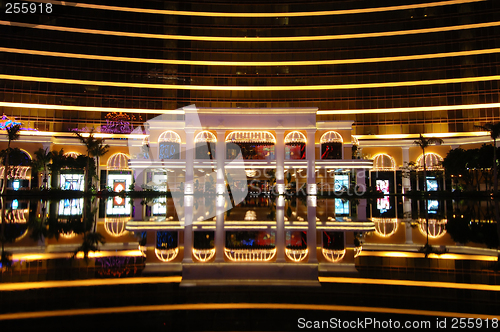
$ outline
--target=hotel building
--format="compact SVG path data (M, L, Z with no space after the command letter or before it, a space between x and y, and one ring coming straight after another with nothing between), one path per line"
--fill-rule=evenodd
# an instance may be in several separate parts
M95 128L111 147L109 153L100 159L101 187L115 182L114 174L130 174L126 187L133 181L131 167L137 158L130 150L130 140L136 148L141 141L152 148L150 159L157 163L173 157L187 163L200 158L188 151L199 142L212 143L228 154L223 142L263 144L244 153L244 158L263 159L253 164L257 167L276 166L276 180L281 189L284 185L284 170L291 168L296 176L299 170L323 169L341 175L349 168L351 177L344 187L362 182L352 170L373 170L365 178L388 180L388 192L403 192L420 185L401 177L401 170L411 162L435 168L451 148L474 148L491 141L489 134L478 130L475 126L500 120L499 108L500 2L491 0L373 1L282 1L271 3L240 2L162 1L124 2L101 1L97 4L39 0L26 14L4 3L0 25L0 108L4 115L4 126L9 120L20 122L25 130L13 145L25 150L28 158L40 147L76 155L86 152L73 133ZM420 135L443 138L445 144L429 147L425 162L420 149L412 143ZM185 110L192 104L203 119L199 128L190 127ZM325 185L325 181L317 181L322 175L311 172L295 185ZM21 181L14 186L27 187L32 177L28 171L17 171L13 178ZM179 150L168 158L160 148L167 143L178 144ZM80 178L70 174L59 179L59 186L80 182ZM145 124L160 117L165 127L150 129ZM153 175L144 174L136 183L147 184ZM176 174L180 186L184 174Z

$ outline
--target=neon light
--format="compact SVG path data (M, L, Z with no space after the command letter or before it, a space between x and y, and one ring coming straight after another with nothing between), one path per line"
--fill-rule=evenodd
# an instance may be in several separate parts
M414 112L431 111L440 111L461 110L470 109L493 108L500 108L500 103L489 103L487 104L481 104L459 105L441 106L419 107L397 108L373 109L344 110L329 110L317 111L317 115L340 115L357 114L390 113Z
M229 260L237 262L260 261L270 261L275 255L277 250L276 248L272 249L232 249L224 248L224 252L226 256Z
M345 249L341 250L333 250L322 248L322 253L325 258L326 259L330 262L332 263L336 263L340 261L344 258L346 251Z
M303 261L306 257L308 253L308 249L294 249L286 248L285 251L286 256L292 261L294 262L298 262Z
M209 249L195 249L193 248L192 252L194 257L199 261L202 262L207 262L213 258L215 254L215 248Z
M52 1L36 0L33 2L50 3L58 5L105 10L131 12L166 15L189 16L220 17L280 17L303 17L336 15L379 12L392 11L410 9L433 7L483 1L485 0L454 0L435 2L420 4L394 6L375 8L370 8L343 10L324 11L304 12L261 13L238 13L216 12L202 12L188 11L162 10L126 7L110 6L61 1Z
M166 262L170 262L176 258L179 252L179 248L177 247L173 249L159 249L155 248L155 253L157 258L161 261Z
M500 48L466 51L402 56L373 58L344 59L336 60L317 60L295 61L214 61L162 59L123 57L94 55L44 51L20 49L0 47L0 52L46 56L110 61L133 62L146 63L188 65L213 66L258 66L262 67L267 66L296 66L319 65L337 65L348 64L371 63L416 60L464 56L488 54L500 53Z
M349 89L370 88L393 87L428 85L456 83L491 81L500 80L500 75L475 77L444 79L413 81L391 82L353 84L329 85L282 86L212 86L190 85L151 84L143 83L131 83L119 82L97 81L52 78L10 75L0 74L0 79L39 82L103 86L108 86L132 88L144 88L173 90L177 89L182 90L217 91L294 91L327 90L338 90Z
M63 110L74 110L78 111L101 112L115 112L138 113L161 114L161 113L176 114L182 114L186 113L182 110L158 110L150 109L116 108L88 107L84 106L55 105L36 104L24 103L0 102L0 106L6 107L17 108L31 108L40 109Z
M379 32L353 34L335 35L303 36L275 37L235 37L213 36L194 36L178 35L156 34L139 33L76 28L25 23L5 21L0 21L0 25L4 25L31 28L44 30L103 35L127 37L173 40L231 42L275 42L308 41L342 40L347 39L370 38L378 37L397 36L451 31L466 30L477 28L493 27L500 26L500 22L491 22L453 26L434 28Z

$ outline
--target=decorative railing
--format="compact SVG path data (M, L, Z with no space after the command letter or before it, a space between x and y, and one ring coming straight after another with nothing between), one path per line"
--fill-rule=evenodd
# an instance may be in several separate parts
M179 252L179 248L177 246L176 248L170 249L161 249L155 248L155 253L157 258L162 261L165 262L170 262L176 258Z
M269 261L275 257L276 253L276 248L270 249L232 249L224 248L225 254L228 259L235 262L259 262Z
M344 258L346 251L345 249L341 250L336 250L322 248L322 252L325 259L332 263L335 263L340 261Z
M193 248L192 252L194 257L199 261L202 262L206 262L212 259L215 255L215 248L209 249L197 249Z
M285 251L286 256L292 261L294 262L298 262L303 261L306 257L308 253L308 249L296 249L286 248Z

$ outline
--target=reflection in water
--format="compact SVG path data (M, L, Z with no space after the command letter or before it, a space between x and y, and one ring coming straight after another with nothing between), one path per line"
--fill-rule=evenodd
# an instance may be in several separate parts
M370 262L371 257L381 256L414 255L426 248L440 249L427 252L454 254L453 259L466 259L492 261L497 259L498 236L493 202L487 201L463 202L435 200L423 201L388 196L370 201L359 199L319 199L310 196L307 200L266 197L250 197L231 209L226 209L230 201L215 195L211 197L191 197L181 202L167 197L133 199L126 197L114 197L106 199L68 199L52 201L7 200L2 215L2 267L7 266L9 253L15 269L21 269L21 263L36 254L37 259L46 260L75 257L76 261L94 259L96 268L105 269L122 269L122 272L101 271L96 275L105 276L131 275L124 272L132 263L137 274L151 265L160 271L169 271L169 263L194 263L209 267L213 263L241 264L245 262L266 262L270 264L298 264L305 263L361 266Z

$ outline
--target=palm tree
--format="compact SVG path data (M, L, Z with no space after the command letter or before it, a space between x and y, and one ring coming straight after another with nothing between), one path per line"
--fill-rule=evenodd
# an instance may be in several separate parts
M103 144L104 140L102 139L96 139L95 144L95 145L92 150L91 153L95 158L96 156L96 172L98 173L99 167L99 158L103 156L107 153L108 153L110 148L107 144L105 145ZM98 179L100 175L101 174L97 174L98 186L98 190L100 190L100 183Z
M422 149L423 161L424 175L423 173L424 182L423 180L424 186L424 192L428 191L427 190L426 173L426 164L425 153L425 149L431 145L439 145L443 143L443 140L439 138L432 137L428 138L423 137L421 133L420 136L418 140L414 141L414 144L418 146Z
M75 133L79 140L86 146L87 152L87 163L85 171L85 192L89 192L89 185L92 181L90 177L90 157L98 157L103 155L109 151L109 145L104 145L104 140L101 138L94 138L94 129L92 129L88 136L84 137L81 133L77 132Z
M496 150L497 150L496 145L496 141L500 136L500 122L495 122L497 123L487 123L482 126L474 126L476 127L484 130L489 132L491 137L493 140L493 175L494 193L496 194L498 191L498 176Z
M52 153L48 151L48 149L39 148L39 149L34 152L35 158L31 163L32 169L43 172L43 185L39 187L41 187L47 189L48 187L48 165L50 162L52 157Z
M21 125L17 124L19 125L12 125L6 128L8 137L8 147L7 147L4 159L4 170L3 183L2 187L1 194L4 195L7 187L7 176L9 168L9 156L11 152L11 142L16 140L19 139L20 135L19 131L21 130Z
M67 166L67 162L68 160L67 156L64 155L64 150L62 149L58 151L54 151L50 152L50 154L52 162L49 166L49 168L51 172L52 177L51 178L51 187L53 188L57 188L58 181L58 177L59 173L62 168Z

